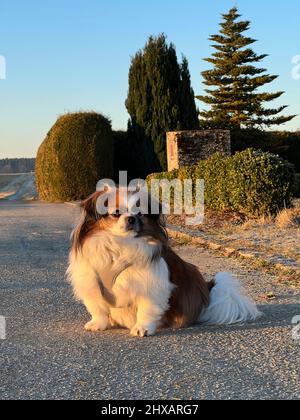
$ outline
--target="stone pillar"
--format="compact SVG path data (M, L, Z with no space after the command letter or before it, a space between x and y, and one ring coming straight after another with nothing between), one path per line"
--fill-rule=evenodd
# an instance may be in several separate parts
M231 135L229 130L199 130L195 131L187 131L167 132L167 145L168 167L169 171L194 164L201 160L205 160L217 153L221 152L229 156L231 155Z

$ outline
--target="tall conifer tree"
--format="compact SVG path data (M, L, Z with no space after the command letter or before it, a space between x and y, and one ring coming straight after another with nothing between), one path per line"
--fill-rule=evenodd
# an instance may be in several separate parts
M254 64L263 60L267 55L257 55L249 46L257 41L243 34L250 28L250 22L239 20L241 16L235 6L228 13L223 15L220 33L209 38L213 43L212 47L216 50L211 57L204 60L213 65L213 69L203 72L204 84L210 88L205 89L206 95L196 97L209 106L208 110L200 111L201 123L204 127L238 129L243 128L268 127L285 123L295 117L278 115L288 106L281 106L277 108L266 108L265 104L280 97L284 92L267 93L260 90L263 86L272 82L278 77L266 74L267 69L259 68Z
M167 166L166 147L166 132L176 130L195 129L199 128L198 112L196 108L193 91L191 87L190 75L187 61L184 57L182 64L178 63L175 46L167 43L165 35L161 35L157 37L150 37L144 49L140 51L133 57L129 74L129 90L126 106L130 115L129 132L134 144L133 154L137 152L143 176L153 171L166 170Z

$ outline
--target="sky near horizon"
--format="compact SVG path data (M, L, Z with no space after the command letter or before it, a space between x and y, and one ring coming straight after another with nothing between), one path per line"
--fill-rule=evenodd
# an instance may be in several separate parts
M3 56L6 62L6 79L0 81L0 158L13 157L34 157L40 144L60 114L79 110L100 112L111 118L114 130L126 128L128 116L124 103L127 95L130 60L137 50L143 47L149 35L164 32L176 46L179 59L183 53L189 60L193 88L196 94L204 92L200 72L210 67L202 59L211 55L212 51L208 39L209 35L217 33L221 13L227 12L230 7L237 5L244 18L253 22L249 34L259 41L253 47L256 52L271 54L262 64L270 73L279 75L278 79L268 87L268 91L283 90L287 93L275 103L291 105L286 112L290 114L300 114L300 70L295 72L295 63L292 64L293 57L300 56L299 28L300 0L273 1L269 0L184 0L42 0L0 0L0 79L3 74ZM300 116L281 128L292 130L300 128ZM197 105L200 109L202 104L197 100Z

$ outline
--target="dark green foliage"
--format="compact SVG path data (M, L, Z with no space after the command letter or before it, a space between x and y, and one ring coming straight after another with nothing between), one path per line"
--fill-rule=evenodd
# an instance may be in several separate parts
M275 153L287 160L295 166L297 172L300 172L300 132L269 132L269 140L268 144L264 148L264 150L268 150L273 153Z
M101 179L106 178L111 178L113 175L113 139L110 121L101 115L96 113L77 113L75 114L67 114L59 118L48 134L38 151L36 163L36 181L40 199L47 201L71 201L85 198L95 191L97 182Z
M129 89L126 106L131 118L129 125L130 136L135 142L135 152L137 157L141 162L140 166L142 170L141 177L157 170L166 169L167 165L166 148L166 132L176 130L195 129L199 127L198 116L194 99L194 93L191 87L190 75L187 61L184 57L182 64L178 63L175 46L167 43L165 35L161 35L157 37L151 37L143 50L138 52L132 60L129 76Z
M191 86L191 78L189 70L189 66L187 58L183 55L181 64L180 69L181 85L179 89L180 100L179 104L180 114L181 114L178 118L178 123L183 130L199 129L199 120L198 111L196 107L195 100L195 95L194 91Z
M284 159L287 160L295 166L297 172L300 172L300 132L272 131L264 131L256 129L246 129L242 130L234 130L231 132L232 140L232 147L233 151L241 151L248 147L260 149L276 154L277 154Z
M146 136L144 128L140 125L132 121L134 120L129 120L128 125L128 139L130 147L130 159L133 165L132 170L134 174L134 178L140 178L145 179L147 175L153 171L153 167L155 171L160 170L160 163L157 155L154 150L154 144L150 137Z
M232 150L233 152L242 151L248 148L260 148L263 150L269 143L269 135L267 131L262 130L255 128L249 129L235 129L231 130L231 136Z
M216 210L231 210L240 212L250 216L258 216L266 214L275 213L280 210L291 205L295 181L295 174L292 165L275 155L252 149L248 149L228 158L222 154L217 154L206 161L201 161L198 164L188 168L183 168L178 171L150 175L148 181L150 182L152 178L161 179L167 178L169 180L177 178L182 179L205 179L205 205L209 208Z
M230 171L228 178L230 189L230 205L235 210L242 210L251 215L273 214L282 209L291 205L293 187L295 179L295 175L293 166L276 155L269 153L264 153L259 150L249 149L235 155L231 158Z
M209 87L205 90L206 95L196 97L209 106L209 110L205 110L200 113L202 126L206 128L221 128L238 129L242 127L250 127L279 125L291 120L295 116L278 116L287 106L267 110L264 104L280 97L284 92L269 93L258 91L263 86L272 82L279 76L266 75L266 69L256 67L254 64L263 60L267 55L257 55L250 47L256 40L245 36L244 32L250 28L250 22L238 20L240 16L235 6L228 13L223 15L220 34L211 36L209 40L213 42L213 48L217 51L212 54L212 57L204 60L214 65L212 69L202 73L204 84Z
M294 195L296 198L300 198L300 173L297 173L295 178L294 191Z
M130 134L130 130L126 131L113 131L114 145L114 179L117 184L119 180L119 171L127 171L128 181L138 178L143 171L142 163L140 157L136 153L137 148L136 144L136 140Z
M119 176L119 171L125 171L130 172L130 150L128 133L124 131L113 131L114 153L114 178L115 182L118 182Z

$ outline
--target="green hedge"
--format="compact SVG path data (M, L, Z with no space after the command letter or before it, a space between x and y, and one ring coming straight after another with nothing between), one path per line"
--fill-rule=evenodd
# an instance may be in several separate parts
M295 167L297 172L300 172L300 132L278 131L265 131L257 129L242 129L242 130L231 131L232 144L232 148L234 152L243 150L247 148L253 147L253 148L279 155L279 156L293 164Z
M264 214L275 213L282 208L290 206L292 198L295 181L295 174L293 166L279 157L275 155L252 149L248 149L244 151L237 153L232 157L228 157L222 154L217 154L206 161L202 161L193 166L167 173L152 174L148 178L148 183L153 179L181 179L188 178L205 180L205 205L209 208L217 210L234 210L252 216L259 216Z
M40 198L46 201L69 201L83 199L90 195L95 190L97 182L103 178L111 178L113 175L113 140L110 120L97 113L76 113L74 114L67 114L60 117L51 129L38 151L36 162L36 183Z

